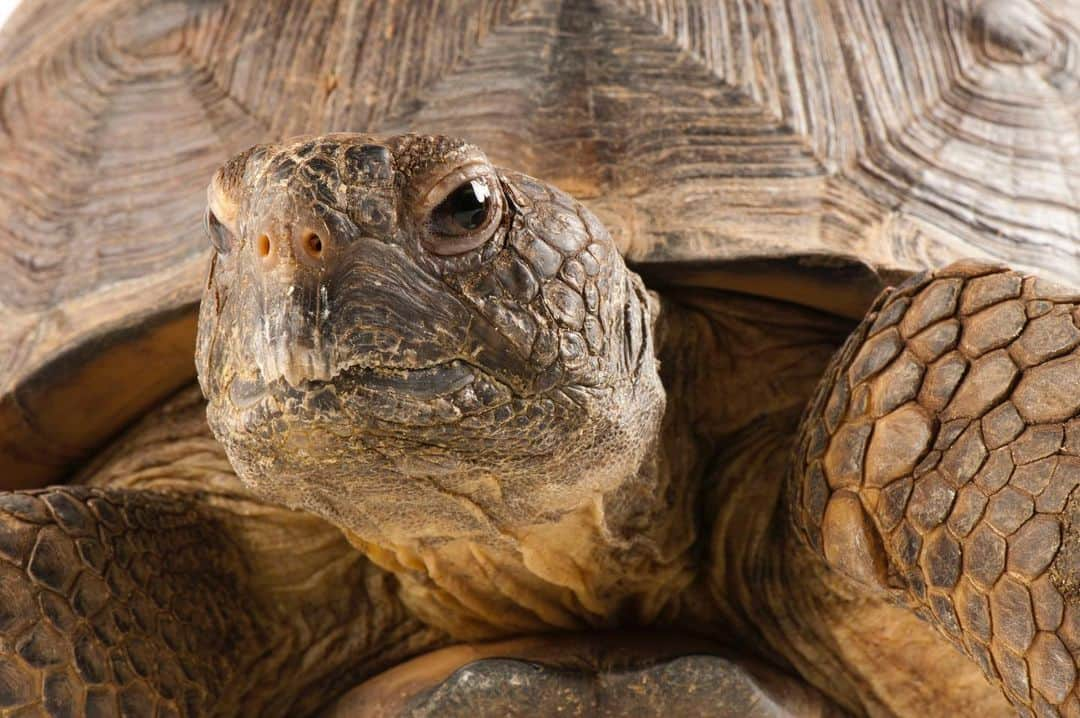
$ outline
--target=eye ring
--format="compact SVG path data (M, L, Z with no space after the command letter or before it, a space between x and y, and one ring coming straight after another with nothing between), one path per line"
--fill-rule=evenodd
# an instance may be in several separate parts
M423 205L430 208L425 218L423 245L433 253L444 256L458 255L480 247L493 237L501 224L504 202L500 184L488 165L474 163L447 174L427 193Z

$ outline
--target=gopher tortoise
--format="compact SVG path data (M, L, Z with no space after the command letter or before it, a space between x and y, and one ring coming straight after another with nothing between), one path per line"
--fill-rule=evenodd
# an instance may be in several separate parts
M874 3L536 2L277 4L160 3L24 4L0 36L1 303L0 492L0 711L5 715L920 715L1080 715L1076 667L1080 641L1080 295L1062 286L1080 283L1076 9L1028 2Z

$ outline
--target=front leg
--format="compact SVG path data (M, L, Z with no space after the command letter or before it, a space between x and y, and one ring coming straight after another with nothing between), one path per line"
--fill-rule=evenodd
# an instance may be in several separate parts
M245 494L204 427L201 402L190 393L135 431L90 479L93 486L58 487L40 491L0 493L0 715L102 716L309 715L365 677L440 641L440 636L409 616L397 598L395 581L350 547L336 528L317 518L266 504Z
M1080 716L1077 688L1077 659L1080 655L1080 496L1074 491L1080 480L1080 296L1000 267L966 263L915 278L883 297L833 361L805 419L796 462L792 509L799 533L831 566L861 584L869 594L890 595L932 623L999 685L1023 714Z

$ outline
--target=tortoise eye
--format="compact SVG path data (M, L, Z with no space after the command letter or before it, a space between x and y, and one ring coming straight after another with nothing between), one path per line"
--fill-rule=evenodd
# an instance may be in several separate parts
M220 255L228 254L232 246L232 237L229 231L218 219L214 212L208 208L204 217L204 226L209 239L211 243Z
M491 192L486 183L478 179L474 179L461 185L433 210L432 217L434 228L439 233L453 235L473 231L484 225L492 210Z
M492 183L489 178L481 176L467 179L457 184L431 211L429 221L430 235L426 243L431 251L443 255L460 254L480 246L493 236L498 227L501 211L499 196L492 188Z
M456 189L430 214L435 231L445 234L460 234L464 232L470 232L483 226L491 212L491 191L481 179L472 179Z

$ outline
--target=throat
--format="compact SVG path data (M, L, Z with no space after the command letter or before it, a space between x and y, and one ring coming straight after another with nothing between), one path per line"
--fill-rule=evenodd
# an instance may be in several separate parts
M497 538L441 538L436 542L413 541L406 545L375 545L346 530L346 537L375 563L397 576L401 600L422 620L460 640L479 640L558 630L578 630L650 624L677 610L677 598L694 580L693 545L697 537L694 506L697 498L694 486L668 461L659 438L636 474L591 502L548 521L506 529Z

